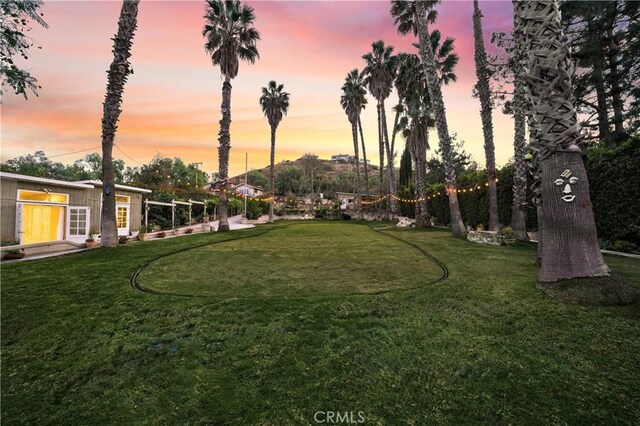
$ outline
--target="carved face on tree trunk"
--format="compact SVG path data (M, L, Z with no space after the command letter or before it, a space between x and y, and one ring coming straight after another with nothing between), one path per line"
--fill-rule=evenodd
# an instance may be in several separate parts
M568 169L565 169L559 178L554 181L555 185L562 188L562 200L570 204L575 198L575 196L572 189L572 185L576 185L578 182L578 177L574 176L572 172Z

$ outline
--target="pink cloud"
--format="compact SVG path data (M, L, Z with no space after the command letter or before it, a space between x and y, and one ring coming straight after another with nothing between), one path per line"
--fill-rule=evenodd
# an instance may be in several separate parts
M244 168L243 159L235 154L248 149L254 158L268 161L268 127L257 102L261 87L272 79L282 82L292 95L291 109L279 132L279 160L310 152L326 155L352 150L350 129L338 102L341 86L347 71L365 66L361 56L370 50L371 42L381 39L395 47L395 51L413 51L414 36L398 36L389 13L390 2L254 1L256 25L262 36L258 46L262 57L253 65L241 64L240 73L233 82L232 171L237 172ZM131 61L134 71L126 86L118 138L128 154L147 162L159 148L167 156L195 156L186 162L205 157L209 171L217 169L215 151L219 117L221 82L218 71L204 52L202 34L204 2L164 2L142 1ZM5 96L3 108L3 159L18 152L31 152L37 147L46 147L46 152L57 153L99 145L101 116L107 69L111 60L112 37L116 31L121 2L47 2L43 10L50 29L34 28L33 36L44 48L33 51L28 63L43 87L40 98L31 98L26 102L16 96ZM439 6L440 18L436 25L444 35L456 37L456 50L461 59L457 71L459 83L444 88L451 129L468 142L467 150L482 164L483 158L480 123L469 118L478 115L479 103L470 96L475 77L473 58L472 5L471 1L446 1ZM491 31L508 30L512 19L510 2L481 2L487 49ZM363 117L370 158L377 157L376 112L371 98ZM498 160L504 162L511 154L509 120L495 112L497 140L504 141L498 148ZM395 103L393 96L386 105Z

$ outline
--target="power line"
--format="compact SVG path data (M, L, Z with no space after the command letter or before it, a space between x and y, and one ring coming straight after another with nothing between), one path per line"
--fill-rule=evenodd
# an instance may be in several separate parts
M128 155L121 149L115 144L114 143L114 147L115 147L125 156L132 161L138 164L143 165L145 165L144 164L134 159Z
M62 156L70 155L79 153L89 151L100 148L100 146L98 146L91 148L77 151L61 154L54 155L50 156L47 156L47 158L54 158Z

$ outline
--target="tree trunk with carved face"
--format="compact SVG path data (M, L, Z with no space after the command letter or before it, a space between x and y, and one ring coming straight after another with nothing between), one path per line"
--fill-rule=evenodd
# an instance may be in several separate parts
M475 46L475 57L476 73L478 80L476 86L481 105L481 117L484 140L484 147L488 177L489 191L489 231L498 231L498 209L496 179L495 154L495 145L494 145L492 116L493 104L491 96L491 91L489 83L489 71L487 65L487 61L482 32L481 19L482 15L478 5L478 0L474 0L474 7L473 22Z
M421 59L427 75L428 89L434 114L445 171L445 183L449 201L452 231L454 235L462 237L466 236L467 231L461 216L457 194L456 174L453 164L453 155L445 109L441 88L441 83L438 77L434 53L431 47L427 23L425 5L421 0L416 3L420 51Z
M127 77L131 72L129 60L134 33L137 26L138 0L124 0L118 24L118 31L114 38L114 45L113 50L114 58L108 71L108 80L107 91L103 107L102 132L102 149L103 197L101 215L101 246L116 247L118 243L115 194L115 179L112 154L117 124L121 111L122 96Z
M522 32L528 55L526 70L527 96L530 101L535 121L536 138L534 148L540 157L541 164L544 243L538 279L542 289L553 294L564 291L568 286L577 285L582 289L585 281L572 280L578 278L609 277L610 272L599 249L586 172L578 144L581 140L580 127L577 121L571 77L574 70L567 47L563 40L559 9L556 0L518 2L515 9L518 27ZM594 279L595 291L600 293L593 301L611 290ZM619 303L625 303L624 295L620 294Z

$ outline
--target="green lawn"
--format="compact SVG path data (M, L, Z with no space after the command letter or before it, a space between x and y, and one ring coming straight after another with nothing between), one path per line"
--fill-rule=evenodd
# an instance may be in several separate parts
M357 223L302 223L268 226L222 234L213 233L136 244L2 266L2 419L4 424L112 424L135 423L172 424L312 424L315 411L363 411L366 424L501 423L637 424L640 417L640 303L625 307L586 307L555 302L535 289L535 246L493 247L477 245L451 237L447 230L384 230L432 254L446 265L450 274L445 281L433 284L443 274L431 258L420 256L419 250ZM640 260L608 256L607 263L640 289ZM131 288L131 275L147 262L139 277L140 285L153 290L190 296L148 294ZM161 279L170 271L173 280ZM210 244L246 236L241 240Z
M163 293L233 298L238 297L285 297L334 296L369 293L376 293L413 288L438 281L443 275L441 268L414 248L402 242L371 231L363 225L333 224L320 223L294 226L281 226L249 241L245 239L188 250L178 254L161 258L148 265L137 278L141 288Z

